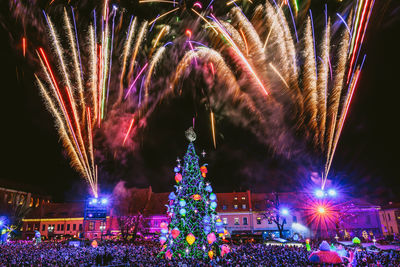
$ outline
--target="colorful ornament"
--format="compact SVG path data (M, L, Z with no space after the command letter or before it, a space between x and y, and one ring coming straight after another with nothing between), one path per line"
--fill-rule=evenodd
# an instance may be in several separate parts
M210 205L212 209L215 209L217 206L217 204L214 200L213 203L212 201Z
M179 205L182 207L186 206L186 201L183 199L182 198L179 202Z
M169 228L168 227L168 224L165 222L161 222L160 224L160 228L165 229Z
M176 196L174 192L171 192L169 195L169 200L175 200Z
M203 217L203 220L204 224L209 224L211 219L209 219L211 218L207 215Z
M225 257L223 256L227 254L230 252L230 247L227 245L225 244L221 246L221 257Z
M186 209L185 208L181 208L180 210L180 214L183 216L187 215L186 214Z
M207 235L211 230L211 227L207 225L205 226L204 227L204 231Z
M214 254L212 250L211 249L208 253L209 258L212 260Z
M186 240L189 245L192 245L195 241L196 237L195 239L195 236L191 233L186 236Z
M174 170L175 173L177 173L181 170L180 169L179 167L175 167Z
M211 193L209 198L211 199L209 200L215 201L216 199L216 194L212 193Z
M171 260L172 256L172 252L169 250L168 250L165 255L166 259Z
M180 173L176 173L175 178L176 183L177 183L181 182L182 178L182 175Z
M162 230L161 228L161 233L163 234L167 234L168 233L168 229L163 228Z
M160 239L160 243L163 245L166 241L166 237L165 236L161 236Z
M196 195L192 195L192 198L196 201L200 200L203 198L198 194L194 194Z
M207 240L209 244L211 244L215 242L216 238L215 234L213 233L215 232L212 232L207 235Z
M223 223L221 219L217 219L216 222L216 226L218 227L222 227L223 225Z
M175 227L171 232L172 237L175 239L179 236L180 232L180 230L179 229Z
M212 192L212 188L211 185L207 185L205 188L206 191L208 192Z
M352 243L355 244L360 244L361 242L359 238L358 237L354 237L352 240Z

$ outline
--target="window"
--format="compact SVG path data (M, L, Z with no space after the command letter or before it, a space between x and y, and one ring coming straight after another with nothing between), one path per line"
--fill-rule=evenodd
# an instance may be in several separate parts
M88 230L91 231L93 231L95 227L95 226L94 222L90 221L92 222L89 222Z
M76 231L76 224L73 224L73 231Z
M297 217L296 216L292 216L294 217L292 218L294 223L297 223Z
M70 224L67 224L67 231L70 231Z
M390 225L391 233L393 233L393 227L391 226Z
M79 224L79 231L82 231L83 227L82 228L82 224Z
M223 205L222 208L224 210L228 209L227 208L227 205Z
M256 218L257 224L261 224L261 218L259 217Z
M238 205L235 204L234 207L234 209L238 209Z
M246 204L242 204L242 209L246 209Z
M44 223L42 226L42 232L46 231L45 230L46 225Z
M239 218L234 218L234 223L235 225L239 225Z
M388 220L390 221L391 220L390 213L386 214L388 215Z
M249 218L245 217L243 219L243 225L247 225L248 223L248 219Z
M64 224L61 224L61 231L64 231Z
M60 231L60 224L57 224L57 231Z
M235 196L234 199L235 201L238 200L237 196Z
M240 198L243 200L247 199L243 196Z
M228 222L227 218L223 218L223 224L226 225L228 224Z

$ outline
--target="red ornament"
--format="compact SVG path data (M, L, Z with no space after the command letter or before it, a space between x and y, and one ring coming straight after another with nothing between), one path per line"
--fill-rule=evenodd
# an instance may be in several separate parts
M178 183L181 182L182 178L182 175L180 173L176 173L175 177L175 181Z

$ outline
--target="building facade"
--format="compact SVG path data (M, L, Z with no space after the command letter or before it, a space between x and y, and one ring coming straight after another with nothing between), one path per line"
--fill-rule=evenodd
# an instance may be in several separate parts
M44 238L84 237L91 239L112 238L119 235L121 225L120 216L134 216L138 214L143 217L143 226L139 233L144 236L156 236L161 230L160 226L163 221L168 223L169 219L166 214L169 193L155 193L149 188L135 193L132 197L131 204L127 204L128 209L111 208L105 220L84 220L84 203L47 203L23 220L23 239L34 237L35 230L40 232ZM303 200L307 197L299 193L254 193L250 191L244 192L216 193L218 205L216 210L230 236L235 237L249 235L262 238L273 237L279 237L278 227L275 221L266 215L271 211L271 203L279 202L278 208L272 205L273 213L279 212L279 222L283 228L283 238L303 238L316 237L318 230L310 220ZM384 227L390 232L398 234L399 228L396 220L400 220L399 209L386 209L381 211L379 207L360 201L352 201L346 212L353 215L345 217L336 224L331 225L327 232L330 237L335 236L338 227L345 233L359 237L365 232L370 236L378 237ZM140 202L141 209L136 209L132 205ZM388 223L381 223L386 219Z
M399 233L400 225L400 203L395 203L389 202L389 204L385 206L382 206L381 210L379 212L379 216L381 224L381 229L384 236L398 236L400 232Z

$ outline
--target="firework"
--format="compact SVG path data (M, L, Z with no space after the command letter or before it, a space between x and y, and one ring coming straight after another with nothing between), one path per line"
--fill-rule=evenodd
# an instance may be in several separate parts
M44 12L46 20L51 43L55 56L55 63L50 62L44 48L38 48L37 52L45 78L36 77L38 86L48 108L53 115L61 138L71 160L71 165L86 179L94 196L98 196L98 170L95 158L95 152L94 135L107 117L107 106L110 101L111 111L118 110L122 104L124 92L126 100L136 86L136 82L143 74L147 77L145 85L146 93L150 85L150 80L157 64L161 59L165 50L165 46L159 47L154 55L152 50L140 53L142 47L147 35L147 22L143 21L135 37L137 20L132 18L129 25L126 38L115 38L115 20L117 13L116 9L108 10L108 1L105 1L101 19L101 31L98 35L96 12L93 10L93 24L88 26L88 35L83 46L88 51L82 51L82 55L88 55L81 58L80 42L78 36L74 12L72 8L72 20L65 8L63 12L64 32L58 33L49 16ZM123 52L119 62L113 67L118 69L114 70L118 75L112 76L113 62L113 54L120 51L114 51L114 47L122 47ZM123 147L133 130L135 113L130 115L129 130L123 134ZM161 39L168 33L169 27L165 26L155 39L153 48L156 48ZM146 54L142 69L138 68L142 54ZM109 90L113 83L118 84L115 91ZM130 104L130 108L135 108L138 104ZM83 73L84 69L88 72L86 77ZM114 45L115 40L120 41ZM56 70L51 66L57 66Z

